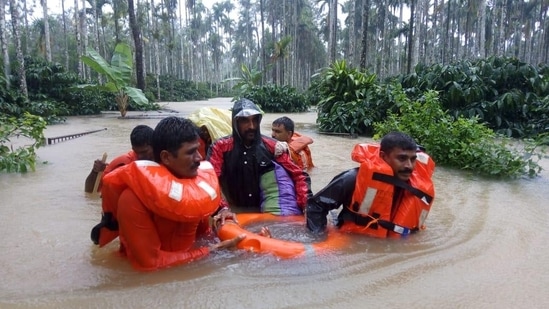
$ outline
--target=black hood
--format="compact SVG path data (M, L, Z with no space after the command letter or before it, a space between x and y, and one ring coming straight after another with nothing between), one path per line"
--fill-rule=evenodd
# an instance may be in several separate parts
M259 124L261 124L262 117L263 113L261 109L254 103L250 99L243 98L236 101L232 109L232 123L233 137L241 142L241 137L238 131L237 121L236 121L238 117L247 117L257 115L259 115ZM256 138L259 139L261 138L260 126L258 126L257 131Z

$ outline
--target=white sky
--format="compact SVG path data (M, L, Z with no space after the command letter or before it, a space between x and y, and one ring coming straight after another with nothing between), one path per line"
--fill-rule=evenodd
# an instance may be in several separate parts
M48 14L61 14L62 11L61 6L61 0L47 0L48 4ZM32 0L27 2L28 8L33 7L34 11L31 17L41 18L42 14L42 8L39 0ZM223 2L223 0L201 0L204 5L208 8L211 9L214 3ZM74 0L65 0L65 10L73 9L74 5ZM341 6L339 6L338 17L342 23L345 18L346 18L346 14L343 14L341 10ZM102 10L110 10L110 5L105 5ZM133 0L136 2L151 1L149 0ZM184 5L185 0L177 0ZM83 0L78 0L80 6ZM6 18L9 20L10 16L7 14ZM87 7L91 7L90 6L86 1ZM154 0L155 3L160 1L158 0ZM234 4L237 5L236 0ZM9 14L9 10L5 10L8 11Z
M61 6L61 0L48 0L48 10L49 14L61 14L62 11ZM202 0L202 2L207 8L211 9L214 3L223 2L218 0ZM65 0L65 10L72 9L74 6L74 0ZM41 15L41 11L42 9L38 0L34 0L36 5L35 10L36 11L34 15ZM150 0L134 0L134 3L146 1ZM184 5L185 0L177 0ZM104 9L110 6L105 4ZM79 6L82 5L80 1ZM86 5L90 8L89 4ZM29 5L29 3L26 4Z

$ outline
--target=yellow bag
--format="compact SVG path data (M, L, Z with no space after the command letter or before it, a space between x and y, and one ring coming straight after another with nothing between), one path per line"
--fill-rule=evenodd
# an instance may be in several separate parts
M204 107L199 109L192 112L188 117L193 123L199 127L205 126L208 130L213 142L222 137L232 134L232 128L231 113L229 110L225 110L212 107Z

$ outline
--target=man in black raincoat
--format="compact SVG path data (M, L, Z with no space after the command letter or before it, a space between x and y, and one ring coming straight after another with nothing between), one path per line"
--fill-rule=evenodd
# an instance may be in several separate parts
M287 171L295 187L295 194L298 206L302 212L311 193L310 188L310 179L307 173L303 172L291 159L287 151L275 157L275 151L278 141L260 133L260 125L262 118L262 111L251 101L247 99L239 99L234 105L232 111L232 135L217 140L211 147L208 152L207 160L211 162L219 178L224 198L221 203L220 213L231 206L251 212L261 212L262 198L261 194L260 179L262 175L273 170L276 162ZM225 218L221 214L222 224Z

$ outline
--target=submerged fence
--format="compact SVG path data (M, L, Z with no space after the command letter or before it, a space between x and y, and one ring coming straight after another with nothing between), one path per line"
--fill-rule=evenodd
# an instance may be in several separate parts
M107 130L107 128L102 128L104 129L101 129L90 131L79 133L55 137L46 138L47 144L48 145L50 145L64 141L80 137L85 135L94 133Z

